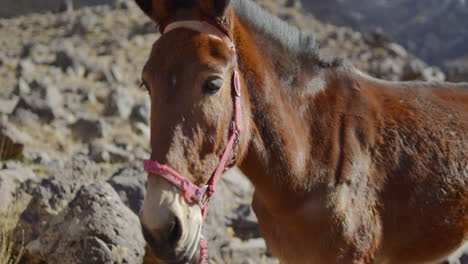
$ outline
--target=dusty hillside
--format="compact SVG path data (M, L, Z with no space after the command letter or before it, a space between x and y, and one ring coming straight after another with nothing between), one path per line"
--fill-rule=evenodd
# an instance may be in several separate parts
M468 3L464 0L400 0L396 1L384 0L374 1L352 0L337 1L303 0L302 4L304 9L316 15L319 19L336 25L349 26L362 32L371 32L377 29L382 30L385 34L405 47L418 56L433 64L438 65L443 68L451 80L468 80Z
M149 104L147 93L139 87L140 73L153 43L159 37L153 25L132 2L124 1L113 5L93 7L57 14L33 14L0 21L0 157L3 161L0 173L0 202L0 216L10 209L9 204L16 199L21 201L17 211L22 214L15 232L20 237L23 229L25 252L24 263L89 263L88 255L82 257L78 252L89 251L90 257L107 259L99 263L121 263L141 261L144 251L136 217L144 192L145 176L141 169L141 161L149 157ZM260 2L283 19L306 30L315 32L325 52L346 58L358 68L375 76L391 80L444 80L444 75L436 68L430 67L398 45L387 41L379 36L365 36L349 29L322 24L309 15L290 5L265 0ZM237 173L233 173L223 181L224 190L217 194L217 202L213 206L206 232L212 243L212 257L219 263L276 263L268 255L268 249L258 233L255 218L248 205L252 189L249 183ZM61 247L50 247L59 240ZM134 237L134 243L122 236ZM78 224L84 218L88 224Z

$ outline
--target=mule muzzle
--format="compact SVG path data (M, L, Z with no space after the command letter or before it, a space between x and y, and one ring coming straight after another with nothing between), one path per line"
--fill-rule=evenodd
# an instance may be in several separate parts
M187 245L180 245L181 231L177 225L166 230L155 232L150 230L143 226L143 234L146 241L154 256L164 264L198 264L199 256L200 252L199 247L199 238L198 236L191 242Z

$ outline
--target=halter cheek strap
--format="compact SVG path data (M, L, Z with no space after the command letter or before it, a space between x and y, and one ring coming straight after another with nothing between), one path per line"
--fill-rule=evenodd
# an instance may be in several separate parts
M202 225L203 225L209 206L210 199L215 191L223 172L230 168L235 164L237 157L234 152L235 147L239 144L240 135L242 131L242 127L241 122L242 118L240 98L241 96L241 90L239 74L236 68L233 73L231 87L232 85L233 109L232 125L229 132L228 141L221 156L217 167L210 178L207 184L201 188L191 182L176 171L166 165L161 164L156 161L148 160L144 162L145 171L148 173L158 175L164 178L173 184L183 192L186 200L191 203L197 203L200 207L202 211ZM168 25L164 30L164 34L176 29L181 28L190 29L220 40L224 42L231 50L235 51L235 45L227 35L211 24L201 21L179 21ZM207 263L208 259L208 242L202 237L199 242L200 252L199 264ZM232 161L228 159L232 156Z

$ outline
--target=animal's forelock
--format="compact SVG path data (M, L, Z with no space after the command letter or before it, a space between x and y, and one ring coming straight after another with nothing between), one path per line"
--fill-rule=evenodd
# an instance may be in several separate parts
M195 0L172 0L174 1L170 1L170 11L175 11L181 9L191 9L197 6L197 1Z

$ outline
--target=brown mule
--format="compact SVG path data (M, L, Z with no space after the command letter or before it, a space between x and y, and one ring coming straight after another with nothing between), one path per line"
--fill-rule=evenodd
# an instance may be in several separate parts
M468 157L468 84L406 82L388 82L374 79L337 60L325 61L319 54L312 35L307 35L269 15L248 0L135 0L144 12L159 24L160 30L177 21L197 20L210 23L226 34L236 45L236 53L219 39L185 28L176 29L162 36L154 45L149 59L143 70L143 81L151 96L151 159L167 165L200 187L207 183L227 142L233 111L231 79L234 70L238 70L241 78L241 104L243 133L240 138L238 165L255 186L253 206L258 217L262 234L275 255L284 263L436 263L466 244L468 236ZM168 263L197 263L202 217L199 205L185 200L181 191L163 178L151 173L148 178L148 190L141 215L145 235L156 256Z

